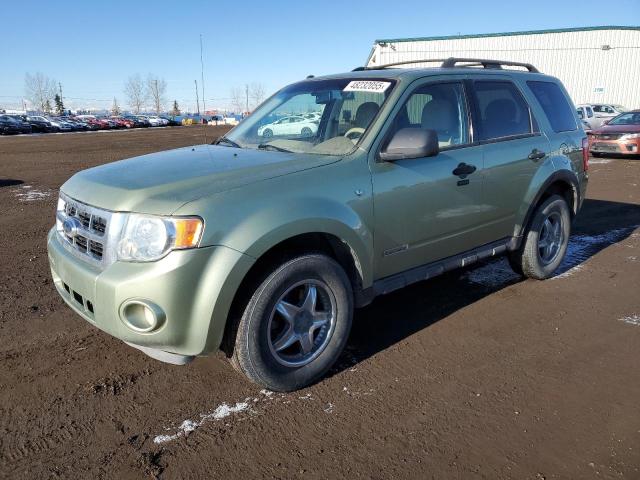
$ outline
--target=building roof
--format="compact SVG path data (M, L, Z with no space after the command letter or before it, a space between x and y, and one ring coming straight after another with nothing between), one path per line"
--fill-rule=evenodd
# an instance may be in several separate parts
M556 29L537 30L510 32L459 35L447 36L416 37L412 38L379 39L375 40L375 44L386 43L410 42L421 41L454 40L461 39L483 38L492 37L531 35L556 33L577 32L604 30L631 30L640 31L640 26L593 26L589 27L580 27Z

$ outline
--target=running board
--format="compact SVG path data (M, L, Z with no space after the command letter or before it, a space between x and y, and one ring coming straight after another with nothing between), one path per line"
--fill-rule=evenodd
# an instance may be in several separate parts
M513 242L512 238L505 238L453 256L415 268L375 281L373 285L373 290L374 296L384 295L414 283L432 278L452 270L468 266L480 260L502 254L512 248Z

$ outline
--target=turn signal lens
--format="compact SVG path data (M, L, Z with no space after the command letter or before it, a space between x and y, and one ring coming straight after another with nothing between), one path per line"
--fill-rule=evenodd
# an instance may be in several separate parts
M187 218L181 219L173 219L173 223L175 228L175 235L174 248L180 249L197 247L201 237L203 224L201 219L197 218Z

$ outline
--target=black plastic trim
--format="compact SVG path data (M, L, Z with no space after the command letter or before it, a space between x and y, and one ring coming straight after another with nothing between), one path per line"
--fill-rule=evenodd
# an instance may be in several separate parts
M572 215L577 214L577 208L581 203L579 183L577 176L568 170L558 170L551 175L545 181L530 204L529 208L522 223L519 227L516 237L516 243L512 248L519 248L522 237L524 234L532 216L536 208L542 197L547 191L552 184L561 181L568 183L572 188L574 196L574 201L572 207Z
M509 250L509 246L513 243L511 238L504 238L499 240L444 259L433 262L398 273L375 281L373 285L373 296L383 295L417 282L433 278L446 272L455 269L465 267L483 259L505 253Z

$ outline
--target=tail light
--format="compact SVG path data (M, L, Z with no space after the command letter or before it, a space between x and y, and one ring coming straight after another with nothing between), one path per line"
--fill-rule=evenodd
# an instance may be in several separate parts
M586 137L582 139L582 151L583 165L583 169L585 172L588 171L589 165L589 141L587 137Z

